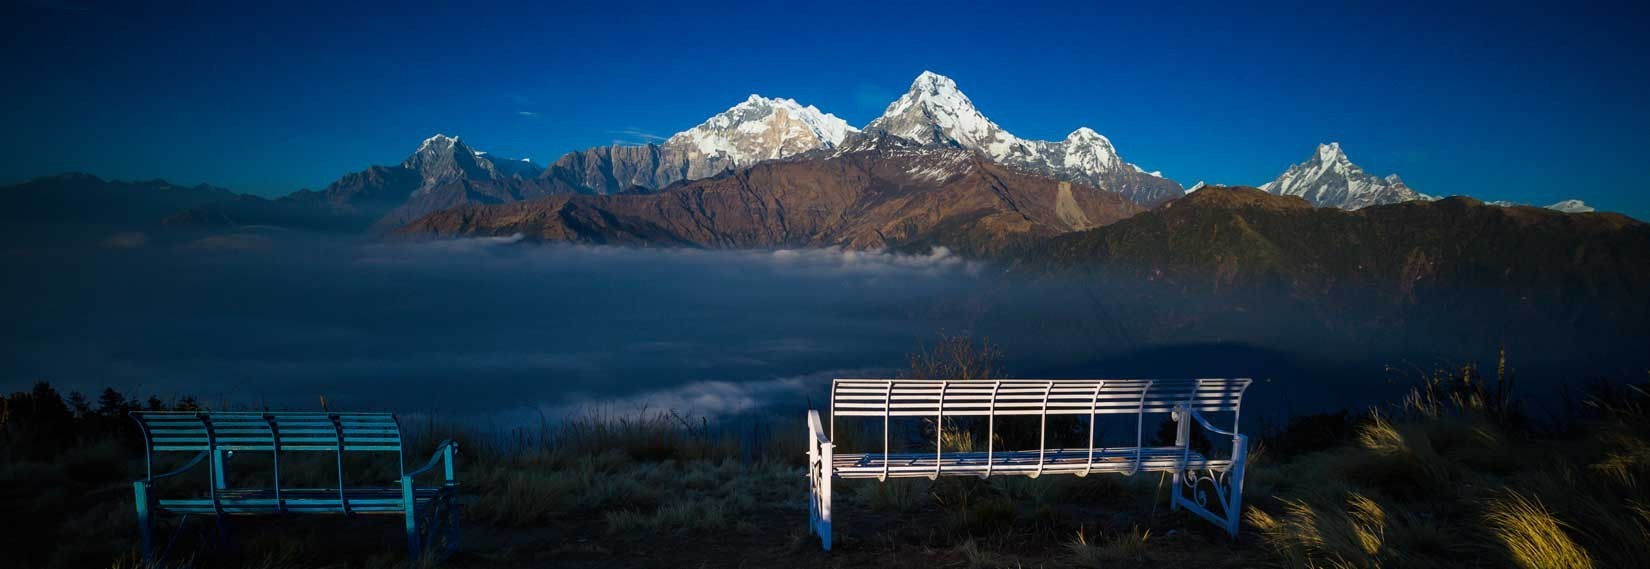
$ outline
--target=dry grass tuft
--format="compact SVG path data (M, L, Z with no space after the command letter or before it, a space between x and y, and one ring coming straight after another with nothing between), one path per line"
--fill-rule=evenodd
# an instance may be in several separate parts
M1454 538L1452 533L1378 501L1371 497L1354 491L1347 493L1337 506L1331 500L1282 500L1282 512L1275 515L1252 506L1244 516L1247 522L1261 532L1263 543L1289 567L1347 567L1420 566L1435 565L1432 556L1452 549Z
M1074 566L1099 568L1109 562L1129 560L1144 561L1151 535L1151 530L1142 530L1138 527L1132 527L1129 531L1121 533L1101 542L1089 538L1084 529L1080 529L1073 540L1065 545Z
M1588 569L1595 566L1592 557L1564 531L1568 525L1553 516L1540 501L1527 498L1515 491L1508 491L1505 496L1488 504L1485 522L1505 547L1511 559L1519 566L1528 569Z
M1066 544L1072 563L1076 567L1099 568L1105 559L1101 554L1101 546L1088 538L1084 529L1079 529L1074 539Z

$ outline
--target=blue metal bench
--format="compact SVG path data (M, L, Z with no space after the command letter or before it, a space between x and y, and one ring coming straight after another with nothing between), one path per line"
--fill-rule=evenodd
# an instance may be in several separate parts
M157 513L213 515L223 529L225 516L292 514L403 514L409 555L415 560L437 541L443 542L438 554L450 553L458 545L454 459L458 446L450 441L443 442L424 466L407 471L401 432L395 416L386 413L272 412L132 412L145 438L146 477L133 483L137 513L145 560L153 560L153 516ZM297 488L282 486L281 457L290 452L324 452L336 455L337 485L320 488ZM396 453L401 473L398 486L389 480L381 487L351 487L345 480L345 456L349 453ZM236 453L266 453L272 463L270 484L261 488L230 487L226 467ZM154 482L186 473L203 463L207 465L203 491L193 496L158 498L154 495ZM181 469L155 474L156 453L196 453ZM434 471L440 464L444 478L436 485L418 487L414 478Z

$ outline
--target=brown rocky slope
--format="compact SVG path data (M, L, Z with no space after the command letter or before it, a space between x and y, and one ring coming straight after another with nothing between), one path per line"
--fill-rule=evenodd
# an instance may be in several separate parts
M823 247L918 250L940 245L965 254L988 254L1020 242L1106 225L1138 213L1142 209L1118 194L1015 171L983 160L972 151L913 146L893 138L867 147L831 156L814 155L765 163L712 178L676 184L657 193L642 195L556 195L525 202L489 205L464 205L418 218L394 232L403 237L502 236L520 234L533 241L722 248Z

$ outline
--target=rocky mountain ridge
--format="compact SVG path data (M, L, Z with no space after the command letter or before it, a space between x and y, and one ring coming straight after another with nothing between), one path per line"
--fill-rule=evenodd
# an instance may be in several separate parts
M1115 193L1026 173L996 164L965 148L938 149L892 136L823 158L763 162L725 175L679 184L657 193L604 196L568 193L528 202L457 207L425 216L398 229L394 234L409 238L522 235L530 241L721 248L788 248L837 246L852 249L895 249L927 252L932 246L970 255L988 254L1014 243L1101 226L1140 212L1141 207Z
M901 97L889 105L884 113L864 128L867 134L884 133L927 145L959 147L978 151L996 163L1059 179L1089 185L1121 193L1133 201L1149 207L1183 195L1180 184L1122 160L1110 140L1087 127L1079 127L1060 142L1021 139L1006 131L981 113L950 78L925 70Z

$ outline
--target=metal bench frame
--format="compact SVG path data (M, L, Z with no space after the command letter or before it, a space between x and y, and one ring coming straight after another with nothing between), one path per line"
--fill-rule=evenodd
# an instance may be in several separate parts
M403 514L409 555L414 561L423 555L425 546L444 538L445 550L437 553L450 554L458 545L458 521L454 501L457 486L454 461L458 446L450 440L441 443L427 463L413 470L407 470L401 430L393 413L265 412L130 412L143 433L146 464L145 477L132 483L145 563L154 561L153 517L158 512L213 515L222 535L226 535L225 516L300 514ZM337 457L337 487L288 489L281 484L281 456L288 452L332 452ZM347 453L396 453L400 471L399 486L350 487L345 480L344 458ZM268 453L272 458L272 482L268 488L230 488L225 468L236 452ZM158 499L153 490L155 481L181 475L203 464L207 464L206 497ZM154 470L156 452L198 452L179 469L157 475ZM416 486L415 478L434 471L439 464L444 478L437 486Z
M1248 437L1237 432L1242 397L1251 379L1197 379L1163 380L1127 379L973 380L835 379L831 386L829 431L817 410L808 410L809 445L810 530L820 537L824 550L832 548L832 479L918 477L1016 475L1068 474L1160 472L1172 473L1171 509L1183 508L1218 525L1235 538L1238 532ZM930 417L939 426L946 417L984 417L987 421L986 452L944 452L942 429L936 429L933 453L890 453L890 424L895 417ZM882 418L883 444L882 453L842 454L833 447L837 417ZM995 448L996 418L1000 416L1040 416L1040 442L1037 450L1000 451ZM1048 416L1053 415L1089 416L1088 447L1047 449ZM1097 418L1102 415L1135 415L1136 445L1127 447L1095 447ZM1191 450L1191 427L1194 422L1210 433L1232 438L1231 457L1219 460ZM1144 417L1149 414L1168 414L1177 424L1174 447L1147 447L1144 438ZM1230 412L1234 416L1231 430L1218 428L1204 417L1205 413ZM1219 512L1210 510L1210 487Z

